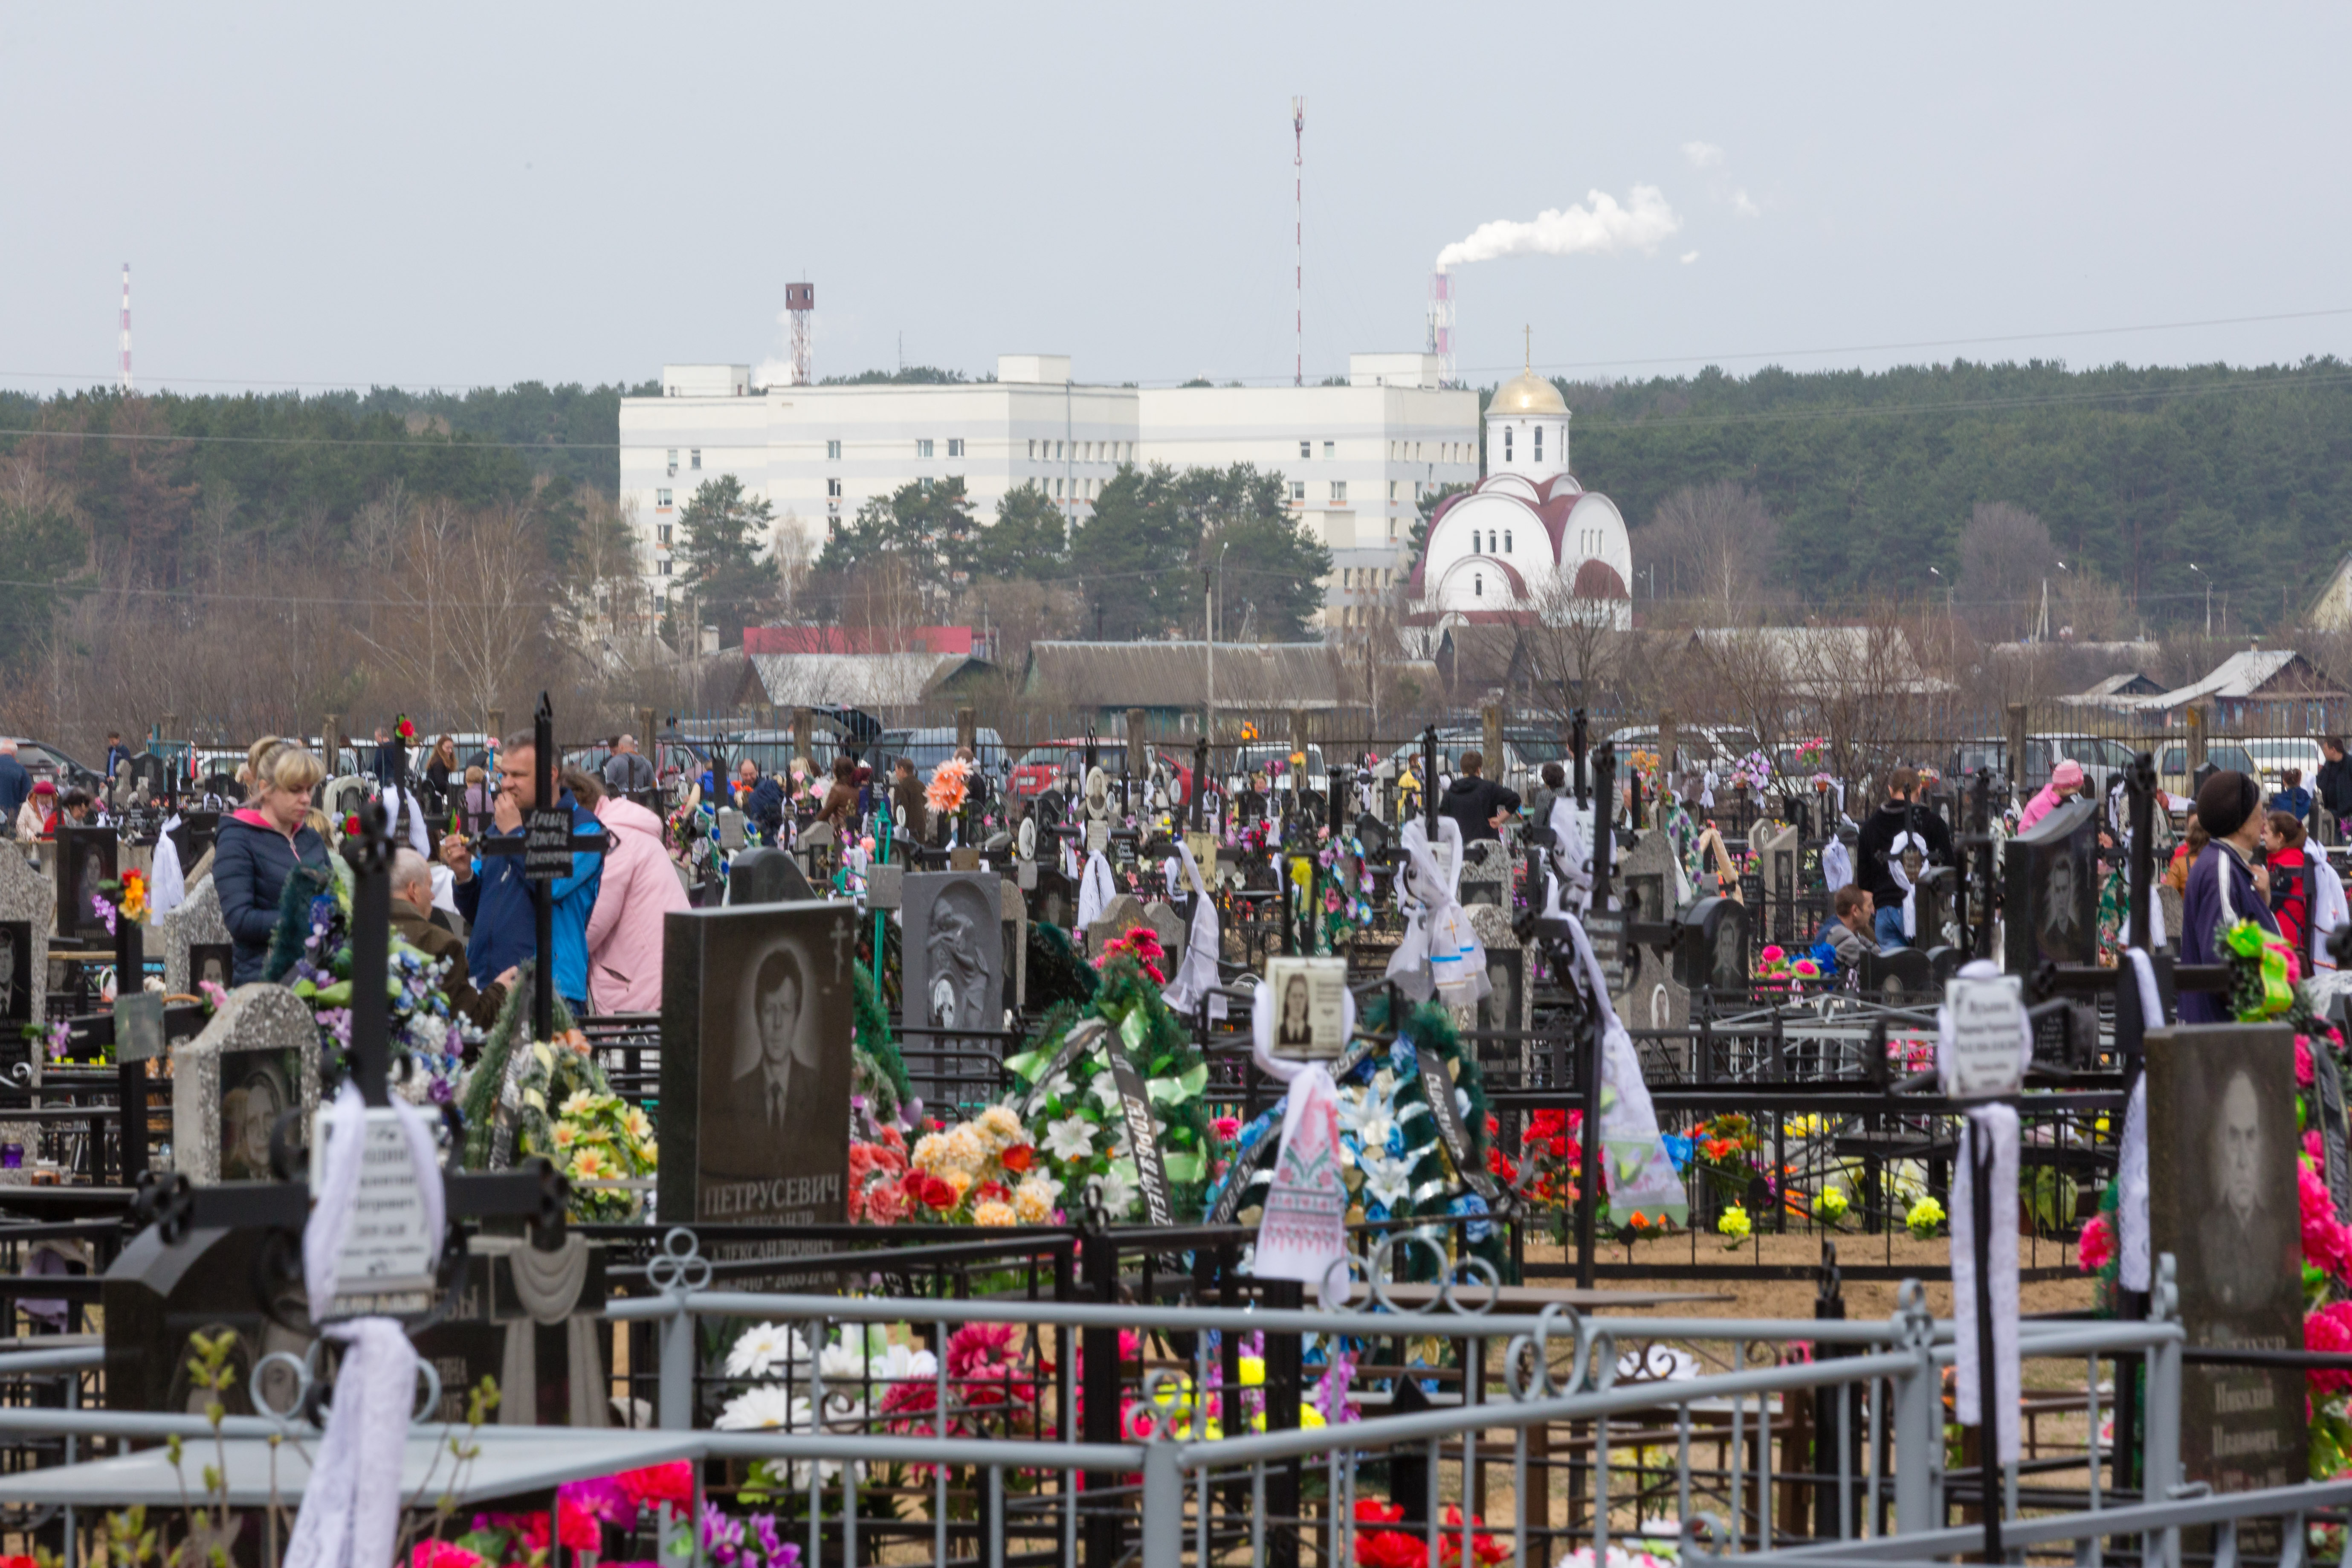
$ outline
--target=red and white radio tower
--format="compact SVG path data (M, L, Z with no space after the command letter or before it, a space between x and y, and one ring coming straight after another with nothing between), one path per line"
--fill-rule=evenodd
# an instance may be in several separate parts
M1304 97L1294 97L1295 243L1297 249L1295 274L1297 355L1294 384L1303 386L1303 146Z
M791 327L791 350L793 385L813 385L813 356L811 336L811 319L814 308L814 285L810 281L787 283L787 306Z
M126 395L133 390L131 324L131 265L126 261L122 270L122 292L120 322L120 368L119 389Z

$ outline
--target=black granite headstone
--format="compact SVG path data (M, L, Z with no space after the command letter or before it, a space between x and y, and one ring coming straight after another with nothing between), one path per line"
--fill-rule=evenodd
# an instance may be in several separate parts
M795 857L789 851L774 847L756 847L738 852L729 866L730 903L736 906L808 901L820 898Z
M742 905L671 913L666 917L658 1215L663 1223L738 1221L774 1226L844 1222L855 1020L853 978L859 916L852 903L837 901ZM719 1246L716 1257L785 1258L824 1247L786 1239ZM794 1277L782 1270L769 1280L781 1287Z
M2004 968L2011 973L2030 974L2043 963L2084 966L2096 962L2098 879L2096 840L2098 819L2095 803L2079 799L2060 806L2007 844L2004 865L2006 948Z
M60 826L57 831L58 860L58 937L69 942L79 939L94 944L112 942L104 919L92 904L104 883L115 880L120 841L110 826Z
M2302 1350L2303 1339L2301 1217L2297 1192L2296 1079L2293 1035L2286 1026L2231 1025L2154 1028L2146 1034L2150 1150L2150 1232L2153 1255L2175 1258L2181 1321L2193 1345L2221 1350ZM2193 1363L2182 1368L2181 1457L2185 1478L2226 1492L2289 1485L2306 1474L2305 1391L2301 1369Z

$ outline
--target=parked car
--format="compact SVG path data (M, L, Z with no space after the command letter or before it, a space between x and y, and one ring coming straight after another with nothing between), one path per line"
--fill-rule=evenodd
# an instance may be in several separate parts
M2081 765L2095 793L2103 793L2131 765L2138 749L2122 741L2079 732L2039 732L2028 735L2021 787L2028 795L2047 784L2059 760L2072 760ZM1953 752L1948 776L1961 784L1980 767L1990 768L1997 778L2007 778L2009 760L2006 737L1962 741Z
M959 746L958 731L952 727L885 729L875 742L870 754L877 778L887 778L900 756L911 760L919 775L926 777L941 763L953 756ZM984 772L1003 776L1009 765L1002 738L994 729L980 729L975 731L975 754Z
M35 780L47 777L55 783L60 793L77 787L95 791L104 783L100 773L70 757L53 745L26 738L16 738L18 762Z
M1065 778L1076 779L1083 773L1084 738L1055 740L1032 748L1015 761L1006 787L1015 796L1028 798L1041 795ZM1166 747L1153 747L1153 754L1176 778L1176 802L1179 805L1192 796L1193 776L1191 753ZM1116 772L1125 743L1114 738L1097 738L1098 758L1106 768Z
M2193 804L2195 784L2187 763L2186 743L2170 743L2156 753L2159 786L2172 800L2171 808L2176 811L2187 810ZM2237 771L2253 774L2258 773L2256 763L2244 745L2235 742L2208 742L2207 762L2219 771Z
M1557 762L1572 770L1572 759L1567 743L1552 731L1532 726L1504 726L1501 758L1485 757L1486 739L1483 726L1451 726L1437 731L1436 742L1441 773L1457 772L1459 756L1467 750L1482 752L1482 774L1526 798L1540 782L1540 769L1545 763ZM1418 770L1423 751L1423 742L1417 738L1394 752L1387 761L1399 766L1408 763ZM1621 755L1631 743L1619 742Z

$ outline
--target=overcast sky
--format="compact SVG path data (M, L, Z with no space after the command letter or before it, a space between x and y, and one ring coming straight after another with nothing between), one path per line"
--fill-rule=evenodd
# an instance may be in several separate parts
M2352 353L2352 284L2344 278L2352 15L2338 6L1684 7L1184 5L1153 7L651 5L87 6L0 5L0 384L44 388L112 381L121 264L131 261L140 384L203 389L651 378L664 361L771 361L784 353L784 282L814 279L819 374L921 362L983 373L1000 352L1066 352L1081 381L1288 380L1294 364L1292 95L1306 97L1305 364L1309 380L1344 371L1349 351L1420 348L1428 275L1441 250L1497 223L1473 253L1553 241L1555 250L1458 262L1460 367L1480 384L1517 368L1527 324L1538 366L1581 375L1996 358L2247 363ZM2300 312L2305 319L2151 331L2157 325Z

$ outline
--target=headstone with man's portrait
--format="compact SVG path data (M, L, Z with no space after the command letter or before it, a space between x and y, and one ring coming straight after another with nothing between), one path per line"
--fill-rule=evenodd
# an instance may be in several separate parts
M272 1179L269 1153L271 1130L287 1111L300 1111L299 1127L308 1127L320 1099L319 1028L309 1006L289 988L254 984L231 992L198 1036L172 1048L174 1169L196 1184Z
M19 855L0 853L0 984L7 988L0 1002L0 1070L13 1074L19 1064L28 1064L29 1081L39 1083L44 1054L23 1037L23 1026L47 1021L49 930L56 901L51 886Z
M2298 1194L2295 1054L2292 1031L2282 1025L2155 1027L2146 1033L2149 1147L2162 1153L2149 1162L2151 1254L2174 1258L2180 1318L2191 1344L2222 1350L2298 1351L2304 1348L2301 1217ZM2227 1492L2287 1485L2305 1479L2307 1441L2304 1374L2300 1368L2193 1363L2181 1368L2180 1456L2186 1478Z
M57 831L57 934L62 942L90 946L111 945L112 938L95 903L104 885L115 879L120 840L110 826L61 826Z
M2058 807L2007 843L2004 861L2005 969L2012 973L2030 974L2043 963L2085 966L2096 962L2098 884L2097 837L2099 824L2097 803L2078 798Z
M656 1210L663 1224L728 1221L789 1226L845 1222L855 1025L853 970L861 916L845 900L693 910L666 915L659 1131L662 1152ZM719 1246L719 1258L784 1258L825 1248L823 1244L784 1239ZM761 1279L773 1288L825 1282L781 1267Z

